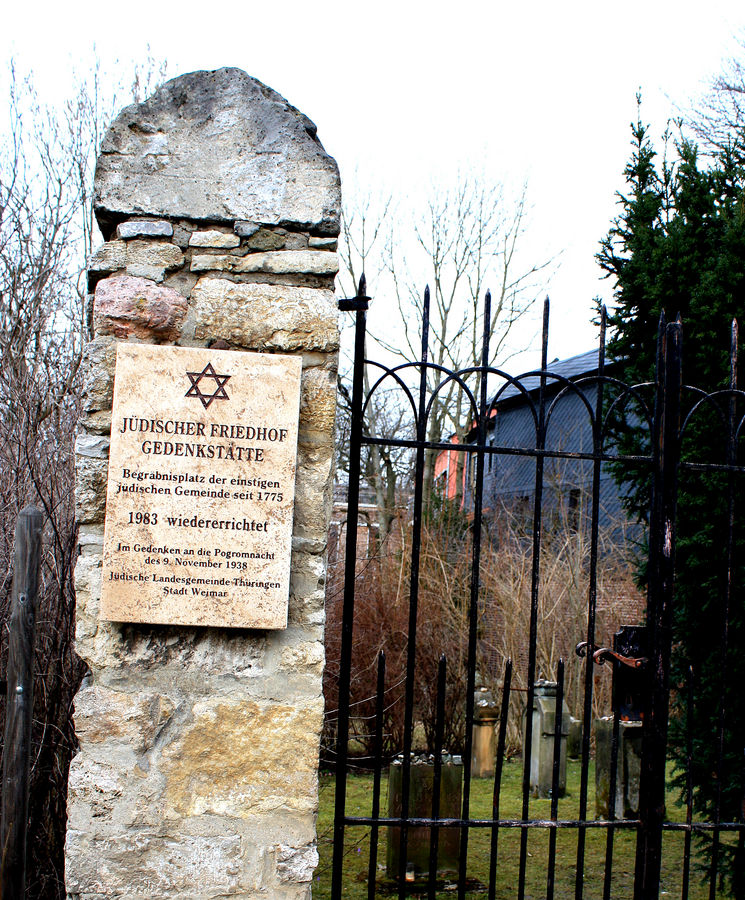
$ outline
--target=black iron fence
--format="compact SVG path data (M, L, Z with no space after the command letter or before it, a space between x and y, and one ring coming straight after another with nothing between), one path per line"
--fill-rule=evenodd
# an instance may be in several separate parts
M350 841L367 852L366 893L371 898L384 892L435 897L449 886L460 896L515 897L659 897L662 877L680 897L709 896L738 884L733 871L742 866L745 829L741 816L723 815L722 790L708 792L714 801L697 809L696 743L705 739L720 749L709 778L718 785L735 776L742 796L742 773L725 772L729 741L737 740L728 717L744 717L742 709L727 709L722 689L713 733L696 735L696 666L681 681L679 661L671 684L671 651L675 589L676 506L680 479L718 478L727 536L712 566L721 574L717 626L719 671L724 678L732 650L731 622L742 619L737 554L737 493L745 468L737 462L745 394L737 388L737 328L733 328L729 387L711 394L682 384L682 323L661 323L655 381L633 385L623 383L606 363L604 315L597 355L590 371L561 373L548 366L548 300L544 310L541 368L517 378L490 367L489 301L486 297L480 364L455 373L428 362L429 296L424 297L421 359L396 367L364 360L367 299L363 279L357 297L339 302L341 309L355 313L355 337L346 530L345 580L339 666L332 898L352 894L343 865ZM384 812L382 794L387 764L385 721L391 703L384 652L364 664L377 667L370 739L371 796L367 808L352 815L347 804L351 720L355 717L352 676L359 640L360 595L371 573L359 570L357 529L362 459L368 446L406 449L414 456L405 535L397 552L406 582L407 620L404 645L402 737L398 752L400 793ZM419 613L424 538L435 505L424 489L434 454L462 454L471 462L458 468L455 497L468 536L469 576L463 607L462 661L466 679L462 736L462 787L457 814L443 813L444 768L453 764L443 745L450 675L457 662L443 656L426 692L434 698L434 720L427 737L430 768L425 815L413 796L422 704L418 673L422 633L436 640ZM645 622L619 632L613 645L597 630L603 567L609 551L603 545L603 498L611 471L617 484L626 470L631 480L648 483L649 504L643 527L634 532L636 558L645 552ZM494 659L483 657L483 632L497 588L485 589L484 559L500 550L500 525L516 501L529 506L529 524L518 537L530 560L525 650L494 672ZM586 549L580 563L583 598L574 640L549 673L542 652L547 546L553 538L547 517L559 464L564 477L558 493L568 500L571 530ZM472 812L477 673L486 677L499 695L489 809ZM593 732L599 672L610 682L610 751L607 812L599 817L592 806ZM577 785L571 798L562 799L565 677L569 665L580 668L581 686L574 710L581 722ZM459 444L427 437L433 398L454 380L466 399L468 438ZM393 388L410 411L411 434L372 435L365 426L366 410L377 392ZM517 706L524 712L519 812L503 813L509 724ZM638 787L633 810L617 806L618 779L630 777L621 733L628 718L641 722ZM531 462L533 484L496 487L499 464L514 459ZM720 428L720 458L697 459L691 438L700 429ZM536 733L539 675L549 677L554 714L546 732ZM550 756L549 801L535 801L537 741ZM668 750L671 692L683 747L672 765ZM443 872L440 863L443 835L459 835L454 871ZM632 423L637 443L623 448L616 438L621 423ZM427 840L429 864L413 863L412 844ZM518 406L523 423L511 431L498 428ZM556 427L569 401L582 418ZM374 371L372 386L365 394L364 366ZM386 867L382 865L384 836L388 847ZM670 777L677 779L678 793L671 793ZM576 513L579 497L583 498L581 522Z

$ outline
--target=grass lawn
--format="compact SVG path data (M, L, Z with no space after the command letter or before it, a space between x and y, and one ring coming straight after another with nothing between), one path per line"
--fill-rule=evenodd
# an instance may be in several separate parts
M313 900L330 898L334 785L333 776L322 776L318 825L320 862L313 886ZM367 874L369 843L369 828L348 828L345 847L344 886L343 897L352 900L367 898ZM632 898L636 832L619 830L614 835L613 878L611 896L616 900ZM520 829L500 829L496 897L506 900L517 895ZM532 829L529 834L526 900L545 899L549 836L543 829ZM577 829L559 829L557 837L555 899L573 898L577 845ZM585 899L602 898L606 848L606 831L588 828L585 855ZM682 833L665 833L663 881L660 897L681 898L684 837ZM501 816L520 819L522 765L516 760L505 764L502 785ZM490 829L474 828L470 830L468 875L486 885L488 879ZM372 775L354 775L349 778L347 793L347 814L352 815L371 815ZM569 759L567 773L567 795L559 801L559 819L573 819L578 816L580 763ZM471 793L471 815L475 818L490 818L493 781L474 779ZM531 799L530 818L550 818L550 800ZM378 853L378 876L385 878L386 829L381 829ZM690 900L708 899L708 886L703 886L694 874L689 891ZM671 793L668 797L668 817L680 821L685 819ZM594 771L591 767L590 780L589 815L594 816ZM382 783L381 810L387 810L387 778ZM475 900L487 897L487 890L476 888L468 894ZM444 898L453 896L452 890L443 889L436 896ZM381 887L378 895L387 896Z

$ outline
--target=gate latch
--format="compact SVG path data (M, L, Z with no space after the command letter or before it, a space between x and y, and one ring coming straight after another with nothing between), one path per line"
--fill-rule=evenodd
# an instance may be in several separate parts
M645 654L646 630L644 626L622 626L614 637L614 649L592 646L591 650L594 663L600 665L608 661L616 662L631 669L637 670L645 667L648 662L648 658ZM587 641L582 641L576 645L576 654L583 659L587 654L589 645Z
M591 649L586 641L577 644L576 651L579 657L587 656L589 647L594 663L601 665L608 661L613 662L614 688L614 710L621 720L643 720L649 694L648 659L649 638L646 626L622 626L614 636L613 649L592 646Z
M649 660L645 657L627 657L608 648L600 648L593 646L592 658L595 664L602 665L608 661L614 661L630 668L635 669L643 668ZM587 641L577 643L576 650L577 655L582 658L586 657Z

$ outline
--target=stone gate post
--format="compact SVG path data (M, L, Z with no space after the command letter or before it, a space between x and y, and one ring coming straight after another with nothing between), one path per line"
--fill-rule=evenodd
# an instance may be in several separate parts
M315 827L321 725L326 531L330 514L338 334L333 288L340 207L338 168L319 143L313 123L275 92L236 68L185 75L168 82L146 101L123 110L104 139L96 171L95 210L106 242L89 263L91 338L85 352L83 410L77 440L76 497L81 546L75 574L77 594L77 650L91 669L75 701L75 722L81 748L70 769L66 863L67 890L70 898L308 898L317 857ZM224 625L186 625L101 614L108 470L117 347L208 348L220 362L239 350L294 357L302 361L293 516L291 522L287 628L239 628L227 601ZM156 508L156 499L135 480L126 485L133 515ZM147 366L140 366L136 390L157 400L159 383ZM131 580L117 596L134 609L147 598L141 584ZM273 527L246 501L244 520L267 532ZM150 456L148 478L170 471L168 458ZM202 505L197 493L184 505L197 531ZM167 555L167 548L153 546L141 554L143 560ZM120 467L108 499L127 481ZM117 539L116 528L106 521L106 543ZM123 569L107 578L135 579ZM122 404L130 388L119 384ZM199 428L186 422L170 430Z

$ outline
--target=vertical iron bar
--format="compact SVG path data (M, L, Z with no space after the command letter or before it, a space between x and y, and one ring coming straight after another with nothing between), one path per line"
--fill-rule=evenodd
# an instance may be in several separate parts
M593 657L595 634L597 591L597 562L599 538L600 486L601 464L599 457L603 450L602 429L604 398L604 376L607 311L603 304L601 315L598 355L598 378L593 436L593 472L591 510L591 534L586 637L587 645L583 708L581 768L579 808L579 822L584 823L587 818L587 806L589 783L589 768L591 737L594 666ZM586 830L584 824L580 824L578 830L575 888L575 900L582 900L584 891L584 865Z
M462 820L468 821L470 813L470 800L473 724L478 618L484 471L487 422L487 401L490 331L491 319L491 292L486 291L484 308L479 400L476 480L474 492L474 506L469 616L469 638L468 643L465 732L462 814ZM458 900L465 900L465 890L468 856L469 826L464 824L460 838L460 848L458 890Z
M527 691L527 702L526 727L523 751L524 755L521 820L527 822L529 815L530 777L532 745L532 719L536 662L537 628L537 617L539 590L544 458L541 452L536 459L536 468L533 525L530 628ZM549 314L549 297L544 301L541 369L539 399L539 420L536 444L539 451L545 450L545 404ZM527 860L528 828L524 824L521 829L518 894L518 900L524 900L525 882Z
M563 715L564 683L564 661L560 658L557 671L557 684L554 729L553 763L551 797L551 819L555 824L558 820L558 804L559 796ZM549 849L546 900L554 900L557 828L553 827L550 831L549 840Z
M738 841L736 853L735 874L735 890L741 893L745 884L745 833L743 821L745 818L745 792L741 800L741 805L740 826L738 829ZM745 759L741 758L740 767L739 765L740 783L741 786L745 785Z
M371 817L374 821L371 827L370 844L370 853L368 871L368 900L374 900L376 889L377 863L379 831L381 774L382 766L382 747L385 694L385 651L380 651L378 657L378 664L376 694L376 704L373 785L373 791Z
M690 864L692 835L693 793L692 768L693 756L693 735L692 720L694 709L694 676L693 669L689 666L688 672L686 720L687 725L686 730L686 821L687 829L685 834L681 900L688 900L690 877Z
M0 817L0 896L19 899L25 896L26 872L26 853L33 704L34 645L43 523L43 516L39 510L29 506L20 511L16 525L14 552L14 565L8 645L6 713L2 779L2 811Z
M659 320L655 376L656 384L653 430L651 437L651 448L653 460L649 530L650 555L651 553L652 531L655 526L655 517L660 515L656 513L654 503L661 503L661 492L659 488L660 450L662 427L665 369L665 354L667 325L664 309ZM647 590L647 624L653 622L656 618L656 604L657 600L652 578L650 573Z
M363 389L366 323L366 280L363 274L359 283L357 298L360 302L356 309L351 428L350 432L349 479L347 505L347 524L342 632L338 686L338 707L334 833L331 894L332 900L341 900L344 848L346 789L349 727L349 712L356 567L357 533L361 461Z
M612 671L612 729L610 763L608 816L609 822L614 822L616 818L616 799L618 786L617 781L619 746L620 723L619 719L620 707L618 695L618 666L614 661ZM607 830L606 837L606 849L603 900L611 900L612 869L613 859L614 825L610 825ZM624 816L623 808L620 815Z
M508 659L505 666L497 750L493 792L492 818L493 822L491 837L488 894L488 900L496 900L496 880L498 849L498 841L500 806L501 782L506 744L506 734L508 721L511 680L512 674L512 660Z
M446 677L446 657L441 655L438 667L437 701L435 731L435 748L433 780L432 813L433 826L431 832L428 880L428 899L435 900L437 881L439 834L439 827L436 823L440 816L440 808L443 740L445 711Z
M720 663L719 670L722 681L719 706L717 760L715 772L716 792L714 819L715 826L720 824L724 750L725 710L725 695L729 632L729 612L732 594L734 543L734 475L732 470L736 460L735 396L730 394L728 406L726 459L727 468L727 507L728 523L726 584L721 611ZM737 388L738 329L737 321L733 320L731 326L730 365L730 390L734 392ZM715 827L712 834L712 858L709 896L711 900L715 899L719 857L720 835L719 827Z
M637 841L634 898L638 900L657 900L660 880L663 823L665 810L665 772L669 703L669 669L672 635L672 622L677 476L679 449L679 427L682 362L682 325L678 321L665 326L662 378L658 377L659 423L656 436L653 513L650 525L650 565L649 626L651 651L648 669L651 682L646 702L640 781L640 824Z
M418 415L417 420L417 445L414 481L415 489L412 522L412 541L409 602L409 617L407 637L407 661L405 695L405 707L401 810L399 874L398 895L400 900L406 900L406 874L408 850L408 824L410 797L410 781L415 672L417 616L423 503L423 480L425 456L424 446L426 439L426 399L430 298L429 286L426 286L424 296Z

